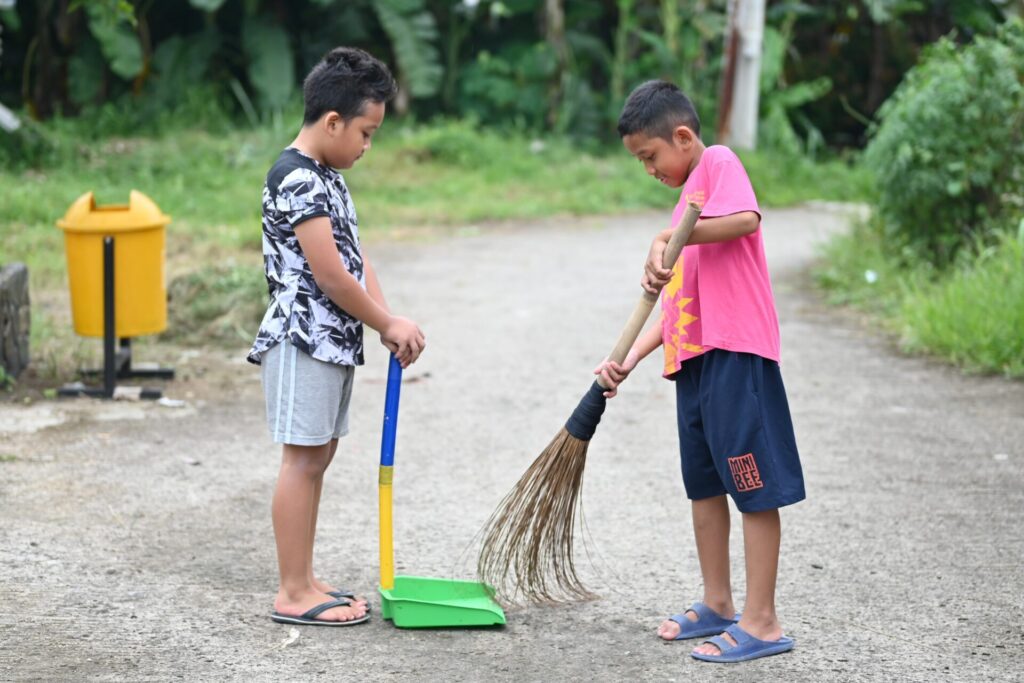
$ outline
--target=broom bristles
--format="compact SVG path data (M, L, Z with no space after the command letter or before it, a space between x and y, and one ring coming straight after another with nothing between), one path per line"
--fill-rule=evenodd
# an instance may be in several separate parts
M513 603L523 599L534 603L590 599L596 596L584 586L577 574L573 558L574 532L578 516L582 521L582 481L589 441L578 439L563 428L532 464L502 501L485 526L482 548L478 563L478 574L483 581L492 585L500 596Z

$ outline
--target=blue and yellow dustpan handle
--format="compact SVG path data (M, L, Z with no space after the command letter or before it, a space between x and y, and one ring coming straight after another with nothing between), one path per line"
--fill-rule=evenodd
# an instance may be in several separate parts
M380 555L381 589L392 590L394 586L394 563L392 525L392 493L393 467L402 372L402 368L397 359L391 355L387 382L378 484L379 493L380 543Z

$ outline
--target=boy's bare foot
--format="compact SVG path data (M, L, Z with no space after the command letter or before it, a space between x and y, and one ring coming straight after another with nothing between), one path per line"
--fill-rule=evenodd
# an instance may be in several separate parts
M298 595L288 596L280 590L274 602L274 610L279 614L289 616L299 616L325 602L333 600L330 596L315 590L311 590ZM354 603L347 607L334 607L319 614L316 618L323 621L348 621L362 618L366 613L365 605L358 605Z
M330 593L340 590L314 577L311 582L313 589L322 593L326 594L330 597ZM367 599L357 596L353 598L348 598L353 604L353 606L360 606L364 608L368 605Z
M679 635L681 628L679 624L669 619L662 622L657 631L657 635L664 640L673 641ZM724 604L711 607L719 616L728 619L734 618L735 614L735 610L731 604ZM690 621L696 623L700 617L692 609L688 609L683 613Z
M749 621L744 614L738 623L739 627L755 638L766 641L778 641L783 635L783 631L779 622L775 620L756 622L752 617ZM692 651L696 653L715 656L720 654L719 648L715 645L710 643L703 643ZM735 639L730 635L723 632L721 636L724 640L734 646L736 645Z

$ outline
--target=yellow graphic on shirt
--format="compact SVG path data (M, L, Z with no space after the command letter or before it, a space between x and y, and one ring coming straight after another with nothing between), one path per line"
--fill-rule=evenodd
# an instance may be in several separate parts
M681 255L673 268L673 276L662 292L663 302L663 343L665 358L664 375L674 373L678 368L681 351L699 353L703 351L703 347L685 341L689 335L685 328L699 318L684 310L694 299L682 296L683 276L683 256Z

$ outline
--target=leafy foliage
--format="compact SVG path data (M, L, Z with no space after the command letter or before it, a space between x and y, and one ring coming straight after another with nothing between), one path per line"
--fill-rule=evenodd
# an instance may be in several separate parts
M187 92L203 81L209 70L213 59L221 44L220 34L209 28L197 33L173 36L159 44L152 57L153 77L149 83L152 94L160 105L171 105L181 100Z
M430 97L438 92L443 72L436 44L438 34L434 16L425 10L425 0L375 0L372 4L383 28L390 39L401 76L413 97Z
M142 72L144 66L141 43L133 29L132 15L123 13L124 7L119 8L123 11L114 13L104 9L104 3L89 3L85 5L89 20L89 30L98 42L103 55L112 71L118 76L125 79L132 79Z
M489 126L565 134L588 146L613 139L615 119L630 88L654 76L674 80L694 101L710 143L713 139L729 0L344 0L181 0L172 3L149 0L19 0L13 9L0 10L5 54L0 66L0 99L38 121L110 107L125 112L121 134L139 133L137 126L191 97L194 85L239 121L280 120L280 112L298 102L297 80L329 49L340 44L363 47L393 65L401 87L395 110L422 120L437 116L475 116ZM992 32L1011 9L1007 0L859 0L853 3L810 3L798 0L774 0L768 4L762 91L763 144L793 152L816 153L824 147L860 146L868 120L917 57L919 47L957 27L957 41ZM12 142L0 134L0 147L35 150L37 140Z
M1014 19L1003 26L993 38L980 37L964 48L946 38L930 48L921 64L913 69L880 113L881 124L864 157L877 180L878 204L889 238L925 252L939 263L949 263L957 251L976 237L989 233L1001 225L1015 224L1024 213L1024 48L1024 24Z
M242 29L242 45L249 61L248 74L250 82L257 92L264 108L273 111L278 111L286 105L294 89L295 75L295 65L288 34L282 26L261 15L250 15L244 19Z
M786 82L784 70L786 55L790 47L793 16L784 21L782 30L767 26L764 31L761 76L761 120L759 136L763 144L795 156L806 153L812 156L823 144L823 137L819 130L799 111L801 107L826 95L833 88L831 79L824 76L808 81L792 84ZM794 118L805 128L805 135L801 138L794 125Z
M211 13L215 12L224 4L225 0L189 0L190 4L198 9Z

